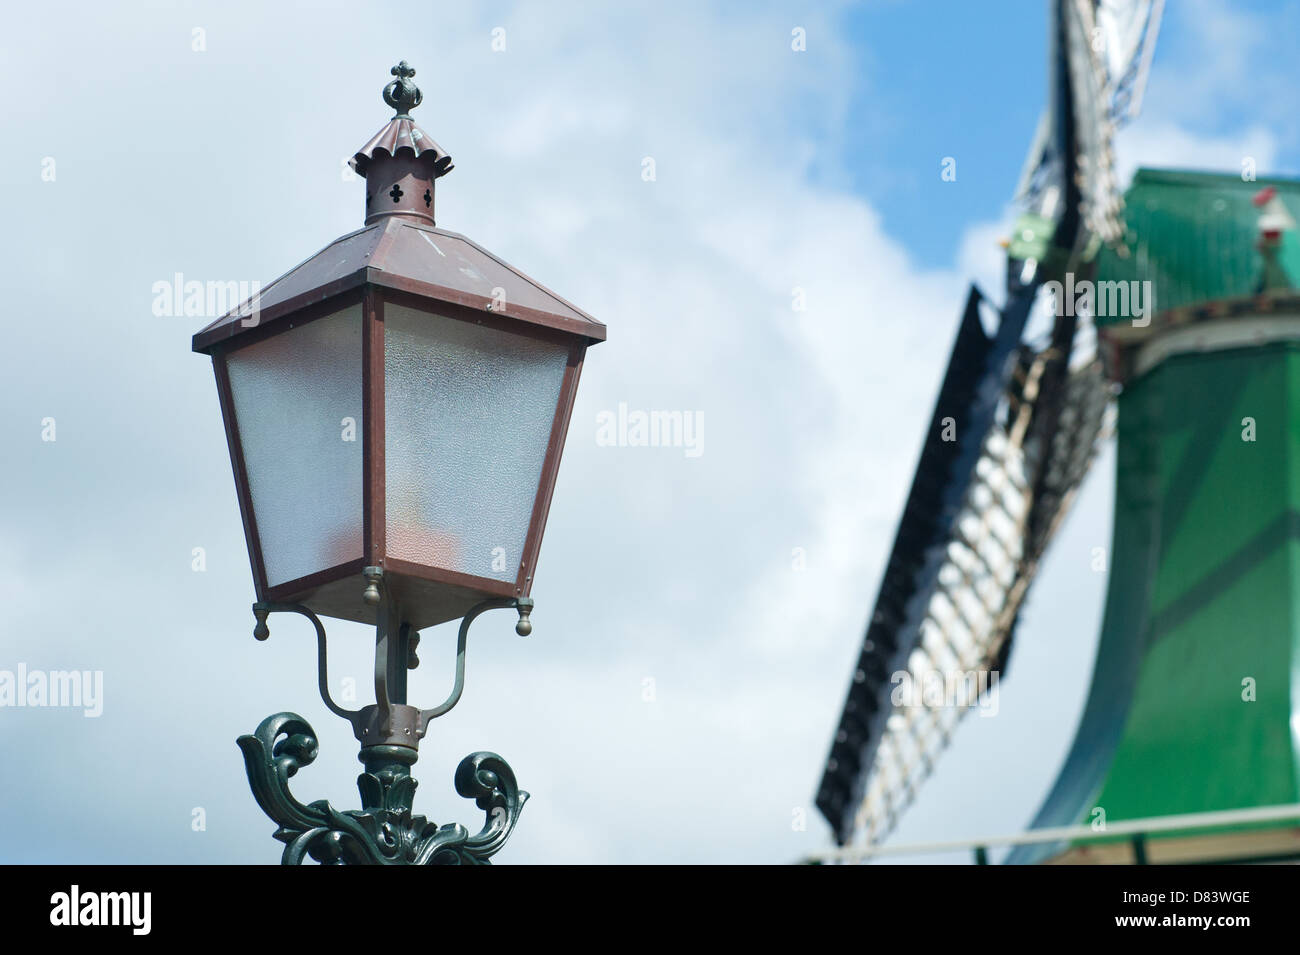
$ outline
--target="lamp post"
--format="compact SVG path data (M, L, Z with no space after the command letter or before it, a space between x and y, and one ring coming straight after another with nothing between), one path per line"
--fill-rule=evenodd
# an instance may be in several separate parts
M338 811L323 800L304 805L289 793L288 779L317 756L316 733L296 713L276 713L238 741L254 796L278 827L283 863L408 864L485 863L505 843L527 798L504 759L490 752L472 753L455 770L455 789L487 813L483 829L473 836L460 824L437 826L411 811L416 782L409 772L431 721L454 707L463 692L467 632L477 615L494 608L515 608L519 635L530 633L531 585L585 350L605 338L606 327L465 237L434 226L434 182L452 169L451 159L409 116L423 98L403 60L382 95L397 113L350 161L366 182L365 226L342 237L194 336L193 349L212 357L257 596L255 638L267 640L269 614L288 611L307 617L316 629L319 691L328 709L349 721L361 746L360 811ZM347 711L329 695L323 616L375 625L375 704ZM444 702L423 710L407 701L407 670L418 665L419 630L459 618L454 685Z

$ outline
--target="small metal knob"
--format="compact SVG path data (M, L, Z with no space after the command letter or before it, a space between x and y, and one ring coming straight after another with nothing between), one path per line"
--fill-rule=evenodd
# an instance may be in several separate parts
M378 584L382 578L382 568L373 566L363 568L363 576L367 579L367 584L362 596L365 603L372 605L378 605L382 599Z
M267 621L269 610L258 605L254 605L253 612L257 621L252 635L259 641L264 641L269 638L270 633Z
M406 633L408 641L408 651L407 668L412 670L418 668L420 661L417 654L417 650L421 639L420 633L410 629L409 624L403 624L403 631Z
M517 634L521 636L528 636L532 631L532 626L530 618L531 611L534 605L534 601L530 598L522 598L517 601L516 605L519 615L519 619L515 627Z

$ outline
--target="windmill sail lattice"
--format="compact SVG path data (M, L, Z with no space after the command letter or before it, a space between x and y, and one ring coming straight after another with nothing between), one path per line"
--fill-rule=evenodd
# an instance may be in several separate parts
M818 791L817 804L842 844L883 840L914 796L969 705L1005 668L1020 611L1044 554L1108 430L1110 389L1100 362L1090 351L1088 315L1057 315L1044 342L1025 340L1027 320L1041 285L1068 272L1087 277L1099 245L1122 242L1122 205L1114 172L1112 142L1115 129L1137 113L1161 14L1162 0L1050 0L1048 106L1031 147L1016 197L1025 207L1008 248L1006 296L990 335L980 323L980 309L990 307L979 289L971 289ZM939 705L897 696L899 687L932 685L937 674L946 690Z

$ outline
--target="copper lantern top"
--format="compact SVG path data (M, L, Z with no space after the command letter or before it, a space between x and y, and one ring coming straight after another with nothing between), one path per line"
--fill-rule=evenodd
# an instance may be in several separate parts
M402 61L390 71L397 79L387 85L383 92L384 101L396 110L395 116L352 157L350 164L357 174L366 177L366 225L386 216L403 216L434 225L434 181L453 169L450 157L410 117L409 110L422 103L422 93L412 81L416 71Z
M404 60L382 94L396 115L352 157L352 167L367 180L365 227L338 239L193 336L193 350L212 356L258 600L300 604L321 615L374 623L376 608L364 598L378 572L399 604L402 620L417 629L457 618L483 599L528 597L585 351L607 337L604 325L467 238L434 226L433 183L452 169L451 159L408 115L423 98Z
M461 234L434 228L434 182L453 169L451 157L411 119L408 111L421 103L423 94L411 80L416 71L402 61L390 71L396 78L383 89L383 100L397 112L354 156L348 164L366 180L366 215L364 228L339 238L262 289L254 302L245 303L200 330L193 338L194 351L209 353L219 344L259 328L304 305L366 283L412 291L528 323L580 335L592 343L606 340L606 326Z

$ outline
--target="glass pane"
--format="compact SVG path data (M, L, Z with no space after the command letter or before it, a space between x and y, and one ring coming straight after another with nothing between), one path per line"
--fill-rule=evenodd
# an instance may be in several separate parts
M567 347L385 303L386 527L388 556L509 582L517 576L567 360Z
M227 358L228 372L268 584L274 586L363 556L363 505L361 312L359 304L234 351Z

